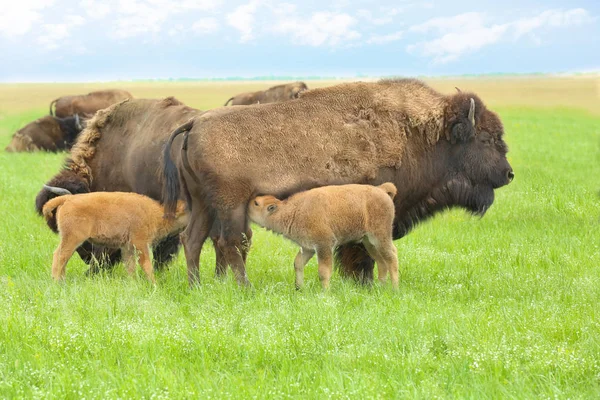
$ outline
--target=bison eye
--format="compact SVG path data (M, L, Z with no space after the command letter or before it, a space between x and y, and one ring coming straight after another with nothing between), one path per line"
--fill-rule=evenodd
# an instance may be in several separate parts
M254 203L257 207L259 205L257 201L255 199Z

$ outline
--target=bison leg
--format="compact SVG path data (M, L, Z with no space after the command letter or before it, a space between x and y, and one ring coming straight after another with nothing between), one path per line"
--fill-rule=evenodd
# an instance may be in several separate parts
M220 213L219 218L221 222L221 234L217 245L222 247L225 258L235 274L236 280L240 286L249 286L250 283L247 277L245 266L245 260L249 246L249 238L247 233L249 229L246 213L246 207L243 205L228 213Z
M159 271L163 269L176 257L179 250L180 243L179 234L175 234L168 236L157 244L153 250L154 266L155 270Z
M209 214L205 208L194 204L192 210L189 223L181 235L181 239L184 249L186 260L189 284L192 286L200 283L199 270L199 263L202 247L209 234L214 218Z
M210 235L215 251L216 259L215 276L218 278L223 278L226 276L227 268L227 262L222 248L218 242L220 236L221 230L221 225L219 220L216 217L211 230Z
M362 243L353 243L340 246L336 249L336 257L338 262L341 275L347 278L351 278L364 285L372 284L373 279L374 261L369 255L366 249Z

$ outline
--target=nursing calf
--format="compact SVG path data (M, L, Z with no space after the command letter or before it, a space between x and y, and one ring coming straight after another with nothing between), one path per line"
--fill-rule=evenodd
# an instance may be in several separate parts
M163 209L159 202L140 194L119 192L96 192L73 195L63 188L64 195L49 200L43 207L43 214L48 224L58 229L61 240L54 254L52 266L52 275L55 280L64 279L66 265L76 249L85 241L111 248L120 248L129 273L134 274L136 262L136 252L138 252L140 265L150 281L155 282L150 255L150 246L162 239L184 229L188 221L184 202L178 202L174 218L163 218ZM47 187L55 191L61 189Z
M297 288L303 287L304 267L316 252L318 257L319 275L324 289L328 288L332 271L333 251L335 247L349 243L363 242L370 256L377 262L379 273L379 281L384 282L389 271L393 287L398 288L398 267L397 252L392 239L392 227L394 219L394 204L392 200L396 194L396 186L390 182L377 186L352 184L348 185L322 187L298 193L285 200L280 200L272 196L259 196L249 203L248 214L252 221L299 244L301 248L294 261Z

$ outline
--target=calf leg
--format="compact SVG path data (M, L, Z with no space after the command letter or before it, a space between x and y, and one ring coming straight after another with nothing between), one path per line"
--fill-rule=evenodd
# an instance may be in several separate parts
M154 284L157 284L154 276L153 268L150 257L150 251L148 243L137 243L135 246L139 253L139 259L140 265L149 280Z
M301 248L296 257L294 262L295 274L296 278L295 280L296 288L299 289L303 287L304 283L304 268L308 261L315 255L315 251L311 249Z
M398 267L397 250L394 245L391 237L377 238L369 237L364 242L365 246L369 253L375 260L378 266L378 277L381 283L384 283L388 272L389 271L393 289L398 289Z
M135 248L129 244L128 246L121 248L121 252L123 260L125 264L127 271L130 276L134 276L136 265L136 255Z
M248 286L251 285L246 274L245 263L245 259L248 248L248 237L246 233L248 230L248 224L246 216L246 209L245 205L241 205L230 212L221 212L219 216L221 223L221 234L218 245L222 247L225 258L232 269L239 285Z
M323 287L326 291L329 287L331 275L332 275L333 255L332 247L327 246L317 249L318 265L318 270L319 276Z
M83 241L78 239L77 238L67 234L68 235L61 235L61 240L53 255L52 273L52 277L56 280L64 279L66 270L66 265L76 249Z

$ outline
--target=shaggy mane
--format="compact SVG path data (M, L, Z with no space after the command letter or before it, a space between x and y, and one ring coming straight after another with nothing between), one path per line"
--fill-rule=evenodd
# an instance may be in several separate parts
M72 148L70 157L66 161L64 168L72 171L86 181L90 188L93 180L92 172L89 166L89 162L95 157L97 142L101 139L103 128L110 122L116 126L124 126L130 119L130 117L140 109L146 107L148 102L153 102L153 100L130 102L131 99L125 99L107 108L98 111L87 124L86 128L81 132L76 142ZM156 104L159 109L163 109L184 104L172 96L163 99ZM121 108L124 108L123 112L116 113L115 111Z

